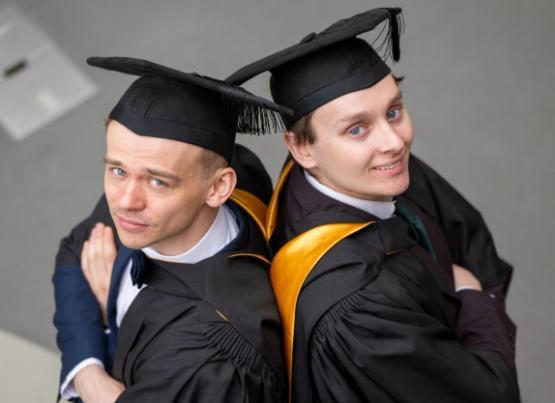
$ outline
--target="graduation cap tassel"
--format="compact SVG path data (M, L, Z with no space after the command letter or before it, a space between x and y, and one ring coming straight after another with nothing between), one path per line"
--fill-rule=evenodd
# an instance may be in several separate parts
M402 18L402 14L397 9L389 10L390 44L391 51L392 53L392 57L395 62L399 61L400 57L400 37L401 31L404 27L404 22Z
M393 9L387 9L387 15L383 21L385 21L378 34L372 42L371 44L375 51L385 60L391 59L396 62L400 60L400 36L404 28L404 22L400 8L395 8Z
M388 44L390 36L388 24L382 24L380 31L372 42L371 45L376 52L381 55L381 56L385 61L388 57L389 48Z
M219 91L220 96L223 106L225 112L224 112L226 128L230 131L233 131L236 125L236 114L233 107L233 103L231 101L227 95L226 97L226 92L222 87Z
M278 112L267 109L265 106L261 105L247 104L243 109L237 121L237 131L242 133L247 132L253 133L258 135L267 133L284 131L285 127L281 118Z
M229 124L231 129L237 132L244 133L248 133L260 135L270 132L284 131L285 129L280 113L276 109L275 104L254 99L248 95L248 93L240 88L225 85L220 87L220 92L224 104L229 116Z

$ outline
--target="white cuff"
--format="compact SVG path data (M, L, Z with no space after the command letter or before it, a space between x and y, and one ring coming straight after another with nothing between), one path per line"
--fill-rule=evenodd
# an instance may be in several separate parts
M60 388L60 393L63 398L67 400L79 397L79 395L75 389L73 384L73 380L79 371L85 367L89 365L97 365L104 368L103 364L99 359L90 357L82 361L73 368L66 377Z
M475 288L476 287L468 286L461 286L457 288L456 288L455 292L457 292L467 290L472 290L480 292L481 291Z

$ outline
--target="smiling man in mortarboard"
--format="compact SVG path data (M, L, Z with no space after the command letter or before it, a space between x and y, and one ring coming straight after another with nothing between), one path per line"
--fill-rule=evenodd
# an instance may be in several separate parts
M256 195L235 188L238 174L229 164L233 158L236 132L261 133L280 127L280 114L288 110L232 85L196 74L188 74L143 60L126 58L89 58L88 63L94 66L138 76L112 110L107 123L104 185L106 198L101 200L92 216L76 227L62 243L53 280L56 299L55 323L62 357L61 395L68 399L80 397L85 401L157 402L283 402L286 398L286 380L282 361L280 321L267 273L268 266L263 229L265 205ZM267 182L267 175L257 159L245 149L240 149L241 168L261 190ZM121 246L117 252L111 227L115 227ZM110 225L96 224L97 217Z
M286 119L285 141L293 159L285 166L270 204L266 231L275 254L270 274L282 318L291 397L293 402L519 402L514 357L514 326L506 314L503 303L512 268L497 256L490 233L478 212L440 176L409 153L414 133L397 80L384 60L390 55L396 62L400 55L401 9L381 7L340 21L319 33L309 34L299 43L246 66L226 79L238 85L266 70L271 72L270 86L274 101L291 108L294 114ZM373 46L356 36L376 28L382 30Z

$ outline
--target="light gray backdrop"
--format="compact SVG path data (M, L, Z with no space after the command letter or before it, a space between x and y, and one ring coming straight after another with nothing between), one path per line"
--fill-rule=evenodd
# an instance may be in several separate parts
M555 3L551 0L421 0L381 2L354 0L336 1L172 0L17 0L17 4L76 61L82 65L100 88L99 95L19 144L0 131L0 327L54 350L53 299L50 279L59 239L89 213L102 190L103 119L132 78L85 67L84 59L92 55L121 55L147 58L169 65L222 78L240 66L300 40L308 32L321 29L340 18L378 6L402 5L407 25L402 42L402 58L394 71L407 77L402 88L416 128L414 151L443 174L481 210L495 237L500 254L516 266L507 308L518 326L517 359L524 402L552 402L555 367L553 350L555 273L553 269L555 198L555 140L552 127L555 114L554 70ZM274 179L285 155L279 134L262 138L241 137L240 141L249 145L263 158ZM247 84L249 90L269 96L265 75Z

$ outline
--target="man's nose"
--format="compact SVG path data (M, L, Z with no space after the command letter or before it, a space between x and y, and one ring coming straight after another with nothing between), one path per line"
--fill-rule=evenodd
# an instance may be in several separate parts
M402 150L406 142L403 139L391 125L390 123L386 121L381 124L379 128L379 137L377 140L380 151L384 153L396 153Z
M129 181L127 182L124 190L120 196L119 201L120 208L127 210L139 211L144 209L145 205L145 200L143 191L140 185L135 181Z

